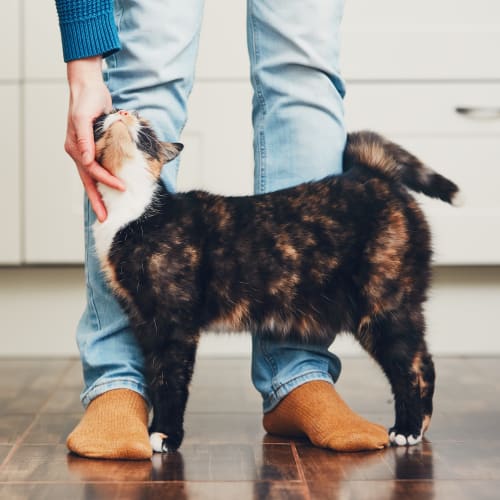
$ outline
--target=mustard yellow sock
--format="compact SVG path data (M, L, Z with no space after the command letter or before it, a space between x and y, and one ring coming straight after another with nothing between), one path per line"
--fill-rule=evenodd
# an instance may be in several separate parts
M338 394L333 385L324 381L312 381L299 386L290 393L270 412L264 415L263 424L266 431L271 434L293 437L301 437L306 436L315 446L341 451L355 451L372 450L384 448L389 443L387 430L380 425L369 422L351 410Z
M152 449L149 441L148 428L148 411L147 404L143 397L134 391L126 389L115 389L107 392L92 400L79 423L68 437L66 442L68 449L80 456L91 458L122 459L149 459L152 455Z

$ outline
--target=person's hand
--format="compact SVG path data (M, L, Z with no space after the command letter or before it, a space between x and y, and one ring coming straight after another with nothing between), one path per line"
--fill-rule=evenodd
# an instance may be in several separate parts
M106 209L95 183L100 182L116 189L122 190L126 189L121 181L96 162L95 157L95 147L93 133L93 121L103 113L109 113L112 108L111 96L102 78L101 68L102 62L101 57L94 57L69 62L67 66L68 81L70 88L70 97L65 145L65 150L74 161L92 207L99 221L104 221L107 216Z

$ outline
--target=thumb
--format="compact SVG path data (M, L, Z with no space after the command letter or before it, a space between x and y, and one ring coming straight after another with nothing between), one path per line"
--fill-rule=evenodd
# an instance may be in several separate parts
M95 155L95 149L93 135L93 127L91 119L85 120L75 120L74 126L75 128L76 141L78 150L81 156L81 161L84 166L87 166L93 162Z

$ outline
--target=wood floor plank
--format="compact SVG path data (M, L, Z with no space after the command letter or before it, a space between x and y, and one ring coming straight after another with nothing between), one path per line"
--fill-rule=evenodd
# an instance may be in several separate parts
M0 482L82 482L111 481L115 482L126 481L152 481L152 464L150 460L138 461L112 460L98 460L81 458L69 453L65 445L21 445L0 471Z
M432 419L430 427L427 436L433 442L444 440L466 441L471 440L481 440L500 439L499 435L500 425L500 412L480 411L472 411L468 413L462 412L443 412L436 410Z
M61 382L61 387L66 388L73 388L78 392L82 389L83 385L83 371L81 362L78 358L69 359L70 366Z
M8 500L110 500L119 499L119 484L107 483L108 484L76 483L36 483L4 484L0 484L0 498Z
M151 498L250 499L376 499L435 500L496 499L500 490L500 440L497 436L500 419L500 360L484 359L436 359L438 378L434 417L425 442L410 448L391 448L377 452L344 454L316 448L305 440L293 440L267 435L263 429L260 397L250 384L249 360L199 360L186 417L186 438L178 453L154 456L152 460L132 462L84 459L68 453L64 443L67 435L78 421L82 413L79 397L82 374L77 360L0 360L0 461L6 461L0 469L0 499L146 499ZM344 361L344 372L338 387L343 397L367 418L387 426L393 423L393 404L387 382L374 364L366 359L349 359ZM291 444L296 447L296 463Z
M4 461L12 447L9 445L0 445L0 465Z
M277 500L303 500L307 498L305 487L299 484L287 484L272 482L180 482L174 483L132 484L126 484L122 486L118 495L121 500L156 500L160 498L166 500L236 500L252 500L256 499Z
M360 500L379 500L383 499L400 500L497 500L500 484L496 481L479 482L473 481L429 481L345 481L308 483L310 493L312 499L331 500L351 499Z
M273 444L257 446L246 444L215 444L209 445L199 444L195 445L185 444L178 453L162 455L158 454L153 457L154 476L157 480L168 481L181 479L187 481L299 481L299 476L297 468L290 446L282 444Z
M36 415L24 414L19 415L0 415L0 444L12 444L16 442L27 429L34 419Z
M188 401L187 411L191 413L251 413L262 414L262 405L260 397L253 387L247 385L239 387L224 387L222 390L221 386L206 387L193 384L190 393L190 397Z
M42 413L37 418L33 426L25 437L22 442L23 445L36 445L45 444L51 445L64 444L68 435L80 420L81 414L46 414Z
M66 449L63 445L57 446L44 445L36 446L27 445L19 447L11 458L0 470L0 482L48 481L70 481L73 479L68 472L66 461Z
M80 390L76 388L60 387L51 395L42 409L42 413L83 413L83 407L79 397Z
M386 460L387 449L373 452L347 453L340 453L328 450L319 449L309 444L296 446L303 471L307 481L317 482L337 480L382 480L393 479L393 472Z
M188 412L186 416L185 425L185 444L205 443L209 444L220 443L252 443L257 444L265 442L266 444L290 443L291 439L284 437L267 435L262 425L262 416L257 413L200 413Z
M49 359L33 360L25 360L7 359L0 362L0 414L4 415L23 414L33 414L38 412L63 378L63 374L69 369L71 363L68 359L54 360Z

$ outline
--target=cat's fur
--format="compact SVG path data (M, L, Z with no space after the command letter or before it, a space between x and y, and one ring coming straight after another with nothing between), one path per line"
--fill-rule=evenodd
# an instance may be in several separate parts
M182 145L160 142L148 123L137 116L123 111L104 116L95 121L96 160L126 183L127 191L119 192L100 185L109 219L94 226L96 248L106 277L130 318L131 325L144 352L148 382L155 411L151 429L155 450L177 450L183 438L183 419L200 331L222 327L230 331L249 330L260 336L328 346L340 331L350 332L380 365L390 381L395 400L396 423L389 432L394 444L416 444L430 423L435 374L424 338L424 317L422 309L431 274L431 238L424 215L406 187L451 202L459 189L452 182L422 165L412 154L372 132L349 134L344 157L344 174L270 193L253 196L225 197L198 191L170 194L158 178L163 164L177 155Z

